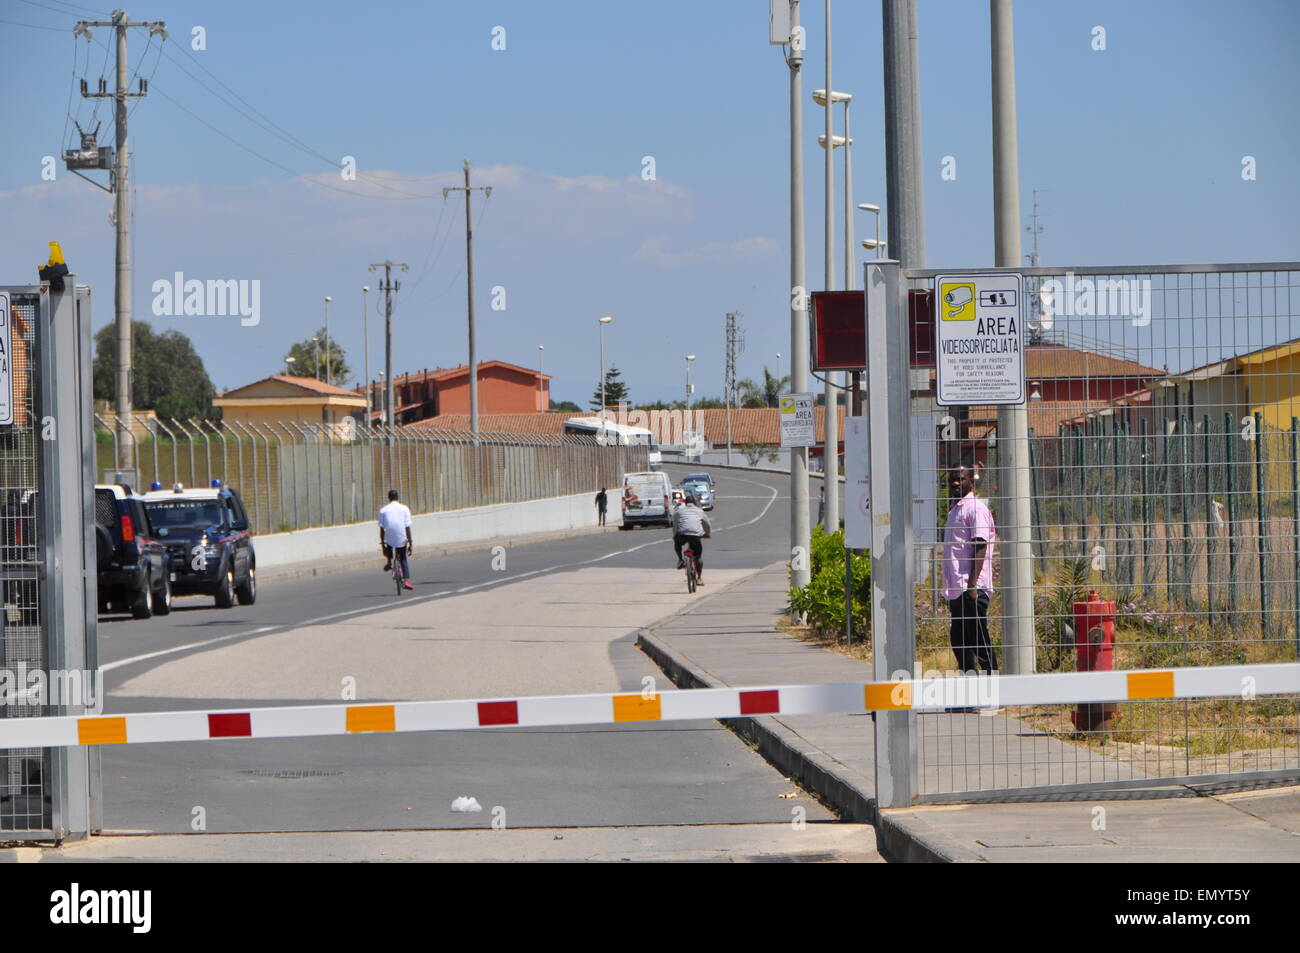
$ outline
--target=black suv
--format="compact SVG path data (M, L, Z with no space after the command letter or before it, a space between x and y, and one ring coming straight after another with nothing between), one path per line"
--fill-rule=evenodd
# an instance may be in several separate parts
M146 619L153 615L167 615L171 610L172 589L167 565L168 559L165 547L152 536L143 500L125 484L95 486L95 526L97 557L98 604L100 612L130 612L136 619Z
M187 489L177 483L171 490L153 489L142 497L152 531L167 549L171 589L177 595L213 595L217 608L230 608L237 601L243 605L253 604L256 598L255 557L247 514L236 491L222 486L218 479L208 488Z

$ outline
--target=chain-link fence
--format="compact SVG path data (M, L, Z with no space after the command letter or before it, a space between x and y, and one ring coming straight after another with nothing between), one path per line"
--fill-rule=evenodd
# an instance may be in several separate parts
M568 495L621 485L623 472L649 469L646 447L601 445L587 435L529 435L481 433L477 441L467 433L376 427L367 433L360 428L278 421L257 423L149 419L140 423L143 432L132 443L131 454L141 491L153 483L207 486L215 478L239 491L256 533L262 534L369 520L393 487L415 512L431 512ZM97 415L98 474L113 474L118 441L130 439Z
M983 473L979 489L1003 538L1011 532L1030 541L1035 671L1068 672L1089 668L1146 669L1298 661L1300 650L1300 265L1162 266L1131 268L1025 269L1026 364L1030 525L1013 525L996 407L938 407L921 397L912 411L931 420L933 437L916 462L923 483L935 487L933 526L918 526L917 669L927 671L958 669L952 641L973 635L956 633L943 570L943 540L951 506L964 491L952 488L949 473L963 461ZM1214 780L1300 771L1300 689L1295 695L1256 699L1244 684L1242 697L1185 701L1142 700L1103 706L1041 706L982 714L963 711L918 716L922 793L932 798L978 791L1141 782L1192 777ZM1005 665L1003 634L1014 621L1006 616L1006 556L998 553L986 622L994 663ZM1076 627L1075 606L1093 595L1113 607L1113 642L1089 621ZM930 291L933 272L909 274L915 294Z

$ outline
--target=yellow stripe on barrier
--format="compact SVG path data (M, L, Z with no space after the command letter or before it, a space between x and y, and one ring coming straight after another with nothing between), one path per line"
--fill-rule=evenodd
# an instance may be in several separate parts
M881 710L904 710L912 708L912 686L910 682L871 683L864 686L864 694L865 708L870 711Z
M661 703L659 694L656 693L647 698L639 694L613 696L613 717L615 722L657 720L661 720Z
M391 705L377 705L375 706L351 706L347 708L345 728L348 733L381 732L395 732L395 708Z
M126 717L101 717L99 718L81 718L77 720L78 743L82 745L127 743Z
M1171 670L1161 672L1140 672L1130 673L1127 677L1127 698L1132 699L1158 699L1175 697L1174 674Z

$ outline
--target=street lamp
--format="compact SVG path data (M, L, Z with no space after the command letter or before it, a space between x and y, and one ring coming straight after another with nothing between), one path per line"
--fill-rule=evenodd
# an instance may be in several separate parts
M778 390L780 389L782 380L781 371L781 364L782 354L779 352L776 353L777 369L777 374L776 374Z
M324 296L325 307L326 339L326 358L327 366L326 383L332 383L332 365L330 353L331 348L330 335L330 304L332 300L331 296Z
M812 92L813 101L825 109L824 135L819 136L819 142L825 150L825 291L834 290L834 265L833 152L838 145L845 148L845 183L844 204L845 226L845 290L851 290L854 284L852 275L854 252L851 216L851 141L849 123L849 108L853 94L834 90L832 85L831 54L832 46L830 0L826 0L825 86ZM825 404L823 445L824 481L830 480L825 514L826 526L832 530L838 529L840 514L838 493L834 491L838 474L838 450L840 438L838 422L838 373L829 370L825 379ZM845 111L845 128L843 137L834 136L832 110L834 103L843 103Z
M604 326L612 322L613 316L603 316L598 319L599 329L600 353L600 379L601 407L600 411L603 431L603 422L605 418L606 404L605 370L603 336Z
M287 355L285 358L286 375L292 375L292 366L295 362L295 358Z
M685 356L686 366L686 397L685 404L686 410L690 410L691 396L693 392L693 387L691 381L691 366L696 357L693 353Z
M856 208L873 213L875 217L875 239L864 239L861 244L864 249L875 250L877 259L882 258L881 251L888 244L880 239L880 206L869 203L859 203Z
M369 363L368 310L368 299L369 285L363 285L363 323L365 388L366 392L366 429L368 433L372 424L372 392Z
M544 411L550 410L548 406L542 406L545 402L544 384L543 381L544 345L538 345L539 355L538 382L538 398L539 410Z

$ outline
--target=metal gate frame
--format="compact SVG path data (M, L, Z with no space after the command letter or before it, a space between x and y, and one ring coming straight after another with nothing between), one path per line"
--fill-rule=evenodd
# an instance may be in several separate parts
M90 411L92 403L91 311L90 288L75 285L75 276L68 275L62 292L52 291L48 284L4 287L12 299L37 303L30 372L33 445L37 457L40 557L36 572L41 655L38 666L47 672L80 672L83 678L93 678L98 669L95 541L94 536L94 439ZM102 828L98 749L45 748L40 759L39 787L42 826L0 831L0 841L55 841L85 838ZM81 700L58 699L62 704L48 704L26 714L84 714L88 710Z

